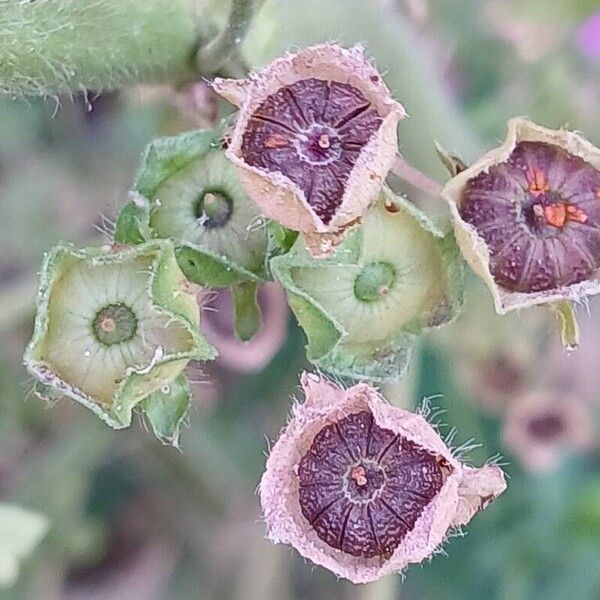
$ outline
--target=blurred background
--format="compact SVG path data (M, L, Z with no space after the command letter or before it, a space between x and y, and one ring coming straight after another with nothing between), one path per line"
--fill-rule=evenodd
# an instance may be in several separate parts
M583 340L576 353L561 350L553 317L540 308L503 318L494 315L487 291L471 276L464 316L448 328L425 336L415 351L410 372L399 385L384 390L392 402L414 408L430 396L441 429L474 465L496 455L510 476L508 491L471 523L465 536L452 538L432 561L371 585L356 587L301 559L293 549L266 543L256 491L269 445L285 422L305 364L303 334L289 315L281 292L274 283L261 292L266 324L256 340L243 349L232 338L229 300L223 292L212 296L204 327L223 355L216 363L191 368L196 400L181 441L183 452L160 445L138 420L130 430L112 432L83 407L61 402L49 408L35 398L20 359L32 329L36 275L44 251L62 239L81 244L106 241L116 214L125 201L144 145L156 137L212 123L220 107L202 82L188 89L140 87L103 95L90 93L56 101L0 99L0 502L16 504L47 516L50 530L35 551L22 562L18 582L0 593L0 599L67 600L177 600L181 599L310 600L600 599L600 392L600 299L578 308ZM400 148L409 161L441 182L445 176L434 152L433 139L468 162L504 137L506 118L523 114L548 127L570 126L600 146L600 3L596 0L266 0L242 49L247 62L256 67L290 48L325 40L364 44L392 90L412 116L400 124ZM443 212L443 207L396 182L415 202L431 212ZM227 5L216 0L207 6L217 22Z

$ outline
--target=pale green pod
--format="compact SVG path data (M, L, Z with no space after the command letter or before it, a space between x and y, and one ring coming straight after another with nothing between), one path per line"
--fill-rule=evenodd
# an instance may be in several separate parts
M146 149L135 183L135 192L143 198L138 203L137 215L143 214L143 199L149 201L148 222L151 237L172 239L176 246L179 265L189 280L202 285L224 287L247 281L259 282L266 279L267 232L259 210L246 194L231 163L227 160L215 132L199 130L156 140Z
M426 329L448 323L457 315L462 304L463 266L452 233L445 234L422 213L407 201L384 188L379 202L366 214L362 226L351 232L330 257L325 259L313 259L305 247L303 237L298 240L289 254L274 258L271 262L272 271L286 289L290 305L308 338L307 355L313 364L337 376L381 382L392 381L401 377L409 361L411 347L417 334Z
M62 395L83 403L113 428L130 426L132 411L146 396L170 384L178 377L190 360L214 359L215 352L199 332L199 313L194 293L177 264L172 242L157 240L132 247L117 246L77 250L69 246L58 246L47 255L41 271L34 334L24 356L25 367L43 384L35 389L38 394L53 400Z

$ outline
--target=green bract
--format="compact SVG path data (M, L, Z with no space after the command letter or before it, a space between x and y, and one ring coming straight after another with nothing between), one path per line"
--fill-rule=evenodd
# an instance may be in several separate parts
M179 265L189 280L202 285L225 287L239 282L260 281L266 278L267 231L260 219L260 212L246 194L238 178L235 168L226 158L216 135L211 131L199 130L153 141L147 148L135 184L136 199L124 208L117 227L117 240L126 243L135 243L136 238L146 236L172 239L176 246ZM149 234L145 234L145 218L149 228Z
M143 400L140 406L148 419L156 436L164 443L179 447L179 435L181 426L186 416L192 397L192 392L187 377L183 373L170 384L163 386Z
M130 425L133 408L149 395L171 384L181 373L191 359L204 360L213 358L215 353L199 332L199 313L195 296L177 264L172 243L163 239L127 248L116 246L100 249L76 250L67 246L58 246L46 256L40 279L34 335L25 353L24 362L28 369L39 381L35 392L51 400L63 395L81 402L112 427L121 428Z
M382 382L396 380L403 374L409 359L411 346L416 334L427 328L439 326L450 321L457 315L462 303L463 267L452 234L445 235L410 203L384 189L379 202L365 216L362 227L355 229L328 259L315 259L309 256L301 237L288 254L274 258L271 262L273 272L287 290L290 305L308 338L307 352L309 360L319 367L338 376Z

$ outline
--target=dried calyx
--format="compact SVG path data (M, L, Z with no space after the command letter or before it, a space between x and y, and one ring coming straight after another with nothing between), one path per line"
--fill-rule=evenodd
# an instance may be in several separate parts
M497 311L503 313L515 308L566 299L576 301L589 294L600 292L597 272L600 267L600 151L577 134L561 130L548 130L523 119L514 119L509 122L508 138L504 144L452 179L442 192L451 205L458 241L465 256L493 293Z
M594 421L590 407L577 398L550 390L526 394L516 397L510 405L507 411L503 432L504 443L508 450L515 455L524 468L533 471L546 471L558 466L566 454L579 451L584 451L592 447L595 441Z
M305 374L301 377L306 399L303 405L296 407L293 417L272 450L261 485L261 499L270 539L276 542L290 543L304 556L355 582L367 582L401 570L411 563L420 562L437 550L450 527L463 525L505 489L504 475L498 467L490 465L477 470L458 462L433 428L419 415L390 406L371 386L360 384L345 390L316 375Z
M267 216L292 229L304 232L312 252L317 255L328 254L347 228L355 225L375 198L396 154L396 125L405 114L403 107L392 98L381 77L365 58L361 48L344 49L334 44L322 44L278 59L247 80L215 80L214 89L241 108L227 153L228 157L238 166L247 191Z

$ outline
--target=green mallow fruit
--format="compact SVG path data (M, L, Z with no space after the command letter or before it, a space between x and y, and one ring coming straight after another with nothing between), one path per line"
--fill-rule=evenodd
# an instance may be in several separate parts
M198 130L171 137L161 138L151 143L146 150L135 183L133 201L124 207L117 224L116 240L125 243L133 243L141 237L172 239L176 247L179 265L189 280L201 285L225 287L238 283L251 281L258 282L266 279L266 259L268 243L266 226L257 207L248 197L238 178L235 168L225 156L216 133L206 130Z
M410 203L384 188L379 201L366 215L362 226L352 231L331 256L325 259L312 259L301 236L289 253L272 259L271 266L274 274L286 289L290 305L308 338L307 354L310 361L324 370L341 377L379 382L393 381L401 377L409 361L411 347L417 334L428 328L440 326L452 320L458 313L462 304L463 266L452 233L446 234Z
M58 246L46 256L40 278L34 334L25 354L24 363L37 380L36 393L50 400L65 396L84 404L113 428L130 426L133 409L154 392L171 386L191 360L213 359L216 353L200 334L198 309L195 295L177 263L173 244L166 240L155 240L133 247L115 246L77 250L69 246ZM148 400L142 409L153 404Z

